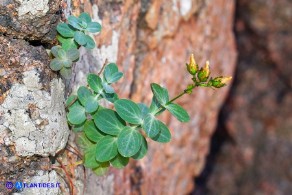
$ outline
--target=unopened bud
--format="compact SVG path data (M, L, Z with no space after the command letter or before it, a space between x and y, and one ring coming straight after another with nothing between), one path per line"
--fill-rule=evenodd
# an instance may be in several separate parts
M206 61L205 67L200 69L198 73L198 79L202 82L208 81L206 80L209 78L210 72L209 65L209 61Z
M220 88L226 85L227 82L233 78L231 77L225 77L219 76L221 77L217 77L211 80L210 81L213 87L218 88Z
M197 64L196 63L195 58L194 60L194 55L192 54L191 53L190 60L189 64L186 64L188 72L193 75L195 75L197 73L198 69L199 69Z

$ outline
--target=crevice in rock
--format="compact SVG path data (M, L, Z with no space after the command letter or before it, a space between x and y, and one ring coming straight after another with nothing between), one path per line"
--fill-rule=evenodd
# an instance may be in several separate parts
M206 158L205 168L204 168L202 172L199 176L195 178L195 190L189 195L201 195L208 194L207 183L208 179L212 173L214 165L215 166L217 158L223 146L228 143L231 144L235 144L234 140L232 138L228 132L225 123L226 119L228 116L228 112L225 108L223 103L223 105L219 113L217 121L217 126L213 135L211 139L210 151ZM230 92L227 98L226 103L230 97Z

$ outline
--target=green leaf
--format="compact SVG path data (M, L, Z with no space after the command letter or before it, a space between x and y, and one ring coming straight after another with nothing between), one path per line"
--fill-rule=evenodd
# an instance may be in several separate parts
M109 168L110 164L109 162L103 162L105 163L100 163L100 166L98 168L94 169L93 168L93 172L98 176L101 176L106 174Z
M63 64L62 60L61 60L58 58L54 58L50 63L50 68L54 71L58 71L62 69L63 68Z
M88 23L86 30L89 32L94 33L100 32L101 30L101 25L99 23L95 22L92 22Z
M72 131L75 132L79 132L83 131L85 122L82 123L77 125L73 125L72 127Z
M112 165L114 167L118 169L124 168L128 163L129 162L129 158L125 157L121 156L123 155L118 154L115 158L110 161L110 162Z
M104 162L108 161L112 159L118 154L117 143L117 138L108 135L104 137L97 143L96 152L96 160L100 162Z
M150 111L148 107L146 107L148 106L143 103L138 103L138 105L142 113L142 118L145 118L148 113L149 115Z
M170 141L171 139L171 134L168 128L165 124L160 121L159 122L159 127L160 131L158 135L152 138L152 140L162 143L166 143Z
M84 126L84 130L85 134L88 138L89 139L94 142L96 143L105 136L105 134L99 130L98 130L93 121L94 120L90 120L86 121L86 122Z
M87 168L96 168L100 166L100 165L96 160L95 155L96 157L96 144L88 148L84 155L84 166Z
M84 30L83 29L81 26L82 20L74 16L69 16L68 19L69 24L73 27L80 30Z
M72 49L69 49L66 53L67 58L73 62L73 61L77 61L79 58L79 50L75 48L70 48Z
M102 96L108 101L112 103L113 103L118 100L119 100L119 98L117 94L115 93L102 93Z
M66 59L67 59L67 57L66 53L64 49L59 49L58 52L58 58L63 59L61 60Z
M159 131L160 131L159 128L159 121L151 114L147 114L145 118L144 117L144 122L142 126L148 137L152 138L158 135Z
M115 63L112 63L108 64L105 68L103 73L104 77L105 78L108 83L113 74L118 72L118 68L116 64Z
M98 112L93 116L96 126L103 132L110 135L118 135L122 129L123 129L126 124L125 123L119 116L115 111L108 109L101 109L103 110L98 110Z
M95 112L98 108L98 104L99 106L97 99L97 97L95 96L91 96L93 95L89 96L86 100L85 105L84 104L86 112L91 113Z
M55 46L51 48L51 52L54 57L58 57L58 52L61 48L62 50L61 46L57 45L58 46Z
M88 74L87 77L87 81L90 88L94 91L99 94L101 94L103 90L102 82L101 78L97 75L93 74Z
M188 114L185 110L185 109L180 106L180 105L172 103L165 105L165 108L174 116L181 122L187 122L191 119L190 118Z
M70 28L68 24L64 23L61 23L57 25L57 29L58 33L62 35L63 37L70 38L74 36L74 30L71 28Z
M154 95L160 104L164 106L169 100L169 97L167 89L162 87L155 83L152 83L151 85L151 89Z
M64 67L60 70L60 74L66 79L70 79L71 77L72 72L71 68L68 68Z
M88 98L92 96L92 92L86 87L85 86L81 86L77 91L77 95L79 100L83 106L85 106Z
M83 123L86 119L85 111L84 107L76 105L77 106L75 106L71 109L70 109L68 114L67 116L70 123L76 125Z
M148 148L148 147L146 139L142 136L142 143L140 148L138 152L133 156L131 157L134 159L139 160L137 159L141 159L147 154Z
M123 73L121 72L117 72L113 74L107 79L108 84L109 83L113 83L116 82L121 78L123 77Z
M80 19L87 23L88 25L91 21L91 18L89 14L84 12L80 14L79 19Z
M57 35L57 38L60 43L62 43L62 48L66 51L72 48L78 48L78 45L74 39L75 38L67 38L60 36L62 35Z
M75 95L70 95L67 99L65 105L66 107L70 106L77 100L77 96Z
M95 146L95 144L90 141L86 136L84 133L82 133L78 135L77 133L77 143L79 147L83 150L85 151L83 152L85 152L89 151L87 150ZM94 152L94 156L95 158L95 154Z
M143 124L142 113L138 105L130 100L126 99L118 99L120 100L115 101L114 105L117 112L122 119L132 124Z
M86 37L86 44L84 45L83 46L88 49L92 49L95 48L96 44L95 46L95 42L89 35L85 35Z
M82 32L80 31L76 31L74 35L74 39L78 44L83 46L84 45L87 43L87 39L86 35Z
M121 155L125 157L130 157L136 154L139 150L141 146L142 142L142 138L143 136L136 130L128 126L124 128L118 136L117 147L118 145L118 150Z
M104 82L102 82L103 88L104 89L106 93L111 93L109 94L114 93L115 93L115 92L112 86L111 86Z

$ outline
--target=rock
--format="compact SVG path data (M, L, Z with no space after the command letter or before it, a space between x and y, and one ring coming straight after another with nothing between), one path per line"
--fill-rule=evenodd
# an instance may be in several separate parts
M264 1L260 0L250 1L238 0L238 16L236 20L236 28L239 56L235 82L227 102L223 109L223 116L225 125L218 129L218 131L226 130L232 141L224 144L207 182L207 188L210 194L290 194L292 190L291 181L292 175L291 168L292 160L290 157L292 154L292 115L291 110L292 106L291 73L292 75L291 58L292 46L291 37L292 33L291 24L291 1Z
M61 13L59 9L60 5L60 1L56 0L17 0L1 0L0 5L0 34L7 36L11 36L15 38L28 40L35 44L46 43L48 42L51 43L55 40L56 34L56 26L60 19L60 15L55 14L59 12Z
M4 70L5 74L0 77L0 95L0 148L1 160L0 169L1 181L9 181L13 182L26 180L30 181L29 177L34 177L35 171L40 170L46 171L51 169L51 163L48 157L53 156L65 147L68 139L69 133L64 105L64 83L49 69L49 60L47 52L42 46L36 47L30 45L23 40L17 39L12 39L0 36L0 68ZM0 192L7 192L5 186L1 184Z

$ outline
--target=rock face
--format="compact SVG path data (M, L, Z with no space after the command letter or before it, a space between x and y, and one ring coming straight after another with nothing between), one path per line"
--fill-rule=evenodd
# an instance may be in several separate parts
M72 6L82 7L93 16L93 20L101 22L103 28L100 35L94 37L99 48L83 55L82 59L77 63L74 71L75 75L72 84L73 88L84 83L86 73L91 72L97 73L106 58L111 62L116 61L120 69L125 72L125 77L115 86L121 97L130 97L135 101L149 104L152 97L150 90L150 83L154 82L159 83L167 87L172 97L182 91L191 81L185 68L185 64L188 60L190 54L194 53L200 65L204 65L206 60L210 60L213 74L232 75L235 65L236 54L232 29L233 21L234 2L229 0L209 1L198 0L172 1L167 0L139 1L126 0L122 1L94 1L87 1L82 4L78 1L71 1ZM197 89L193 94L180 99L179 103L187 109L191 117L191 123L181 124L168 114L164 114L161 119L169 125L172 133L172 143L161 145L150 141L148 155L141 161L132 161L124 171L112 170L108 177L113 178L115 191L111 191L110 179L104 178L102 186L110 192L117 194L185 194L192 190L194 177L199 174L204 166L205 158L208 152L210 138L216 125L218 112L229 88L225 88L217 91L206 89ZM97 185L101 180L96 181L89 176L87 186ZM82 11L74 8L73 13L77 15ZM95 191L88 188L87 193L92 195Z
M206 185L210 194L290 194L292 190L291 181L292 176L291 167L292 161L291 157L292 153L292 114L291 110L292 106L292 79L291 81L292 67L289 65L292 61L291 55L292 49L291 8L289 1L263 1L259 0L251 1L239 0L237 13L236 26L236 32L238 43L238 48L239 56L235 82L232 90L226 105L224 106L222 116L225 120L223 125L219 127L218 134L226 131L231 139L231 142L226 142L222 147L212 172Z
M55 8L60 4L51 5L54 1L17 1L4 0L0 2L0 154L1 158L0 169L0 194L7 194L10 192L16 192L16 189L8 190L3 184L8 181L13 182L19 181L26 182L54 182L61 181L55 170L51 170L51 162L48 156L54 156L65 147L68 139L69 133L64 105L64 83L49 69L49 58L47 53L43 46L34 46L34 42L39 44L52 42L56 33L53 27L60 18L55 14ZM34 190L24 189L22 194L48 194L47 189L38 188ZM56 188L53 192L60 192L60 188Z
M43 42L44 43L51 42L55 39L56 33L55 29L60 17L58 16L58 12L61 13L59 0L1 0L0 5L0 33L6 36L12 36L15 38L26 39L26 40Z

